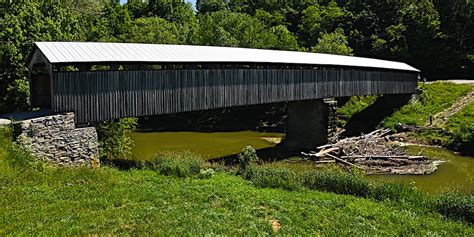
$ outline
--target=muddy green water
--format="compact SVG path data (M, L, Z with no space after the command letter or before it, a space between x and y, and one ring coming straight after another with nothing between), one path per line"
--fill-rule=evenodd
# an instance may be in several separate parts
M447 162L440 165L435 173L428 175L391 175L369 176L371 179L379 181L386 181L409 184L413 183L422 190L432 193L436 193L450 191L457 191L469 193L474 193L474 157L457 155L450 151L440 148L433 148L413 146L407 149L413 154L416 154L422 150L421 154L429 157L443 160Z
M155 153L170 151L190 151L199 154L205 159L217 158L240 153L246 145L250 145L257 149L267 148L276 145L271 140L277 140L283 136L283 134L275 133L264 133L249 131L240 131L238 132L214 132L210 133L202 132L134 132L131 136L135 143L135 145L132 151L133 155L139 159L151 159Z
M131 135L135 143L133 151L134 156L138 159L151 159L155 153L170 151L191 151L200 155L205 159L211 159L239 153L245 145L250 145L258 149L275 146L274 140L278 140L284 135L277 133L262 133L250 131L242 131L238 132L215 132L211 133L197 132L136 132ZM413 183L422 190L432 193L454 190L474 193L474 157L469 157L457 155L449 151L438 148L409 147L410 152L416 154L423 148L423 155L435 158L445 160L446 163L441 164L435 173L428 175L391 175L369 176L370 179L377 181L385 181L410 184ZM306 170L314 168L309 164L303 168L298 167L299 170ZM298 164L299 167L305 164Z

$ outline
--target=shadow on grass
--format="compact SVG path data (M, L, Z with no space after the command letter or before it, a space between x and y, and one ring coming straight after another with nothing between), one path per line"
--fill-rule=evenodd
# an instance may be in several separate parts
M341 135L344 137L358 136L362 133L366 134L376 129L379 124L387 117L388 117L403 106L408 103L411 98L410 94L405 94L401 95L387 95L381 96L371 105L366 108L360 112L352 116L345 126L346 131Z

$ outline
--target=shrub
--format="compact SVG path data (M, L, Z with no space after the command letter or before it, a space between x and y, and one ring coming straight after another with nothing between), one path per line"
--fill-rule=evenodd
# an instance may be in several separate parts
M99 139L100 147L100 157L111 160L112 159L124 159L131 154L131 150L133 145L133 142L129 136L131 131L136 128L137 124L137 118L125 118L114 121L106 121L99 124L97 131Z
M148 164L150 168L155 170L159 173L163 175L181 177L189 177L200 174L201 170L203 169L204 161L200 158L190 153L187 152L182 154L176 154L160 155L156 156L154 160Z
M346 194L353 195L361 197L368 197L370 190L370 184L367 180L362 177L357 175L334 172L309 171L304 173L304 186L311 189L323 191L332 192L340 194Z
M211 168L207 168L209 169L201 169L199 174L198 177L202 179L208 179L212 177L215 173L215 171Z
M447 217L456 219L465 220L471 223L474 223L474 195L449 193L450 194L444 194L439 196L435 205L437 211Z
M295 190L301 188L301 179L299 175L292 171L285 169L265 168L254 165L250 165L244 170L243 175L244 178L251 181L255 185L261 187L277 188L281 188L291 190Z
M245 146L242 151L238 156L238 161L241 169L244 169L251 164L253 164L257 163L259 159L256 153L256 149L251 146Z

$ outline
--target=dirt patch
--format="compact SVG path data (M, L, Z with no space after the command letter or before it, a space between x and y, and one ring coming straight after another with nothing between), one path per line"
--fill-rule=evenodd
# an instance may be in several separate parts
M271 220L271 222L272 228L274 232L278 232L281 228L281 224L280 224L279 220L274 218L274 219Z

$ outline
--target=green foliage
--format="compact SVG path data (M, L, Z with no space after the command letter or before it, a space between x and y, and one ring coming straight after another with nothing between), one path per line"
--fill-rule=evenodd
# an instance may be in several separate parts
M199 32L196 37L195 43L205 45L229 46L234 47L262 48L298 49L296 39L293 34L288 31L285 26L268 27L257 19L247 14L224 11L219 11L199 16Z
M107 159L124 159L128 158L131 154L131 149L133 145L133 142L129 136L131 131L136 128L137 124L137 118L124 118L116 121L108 121L102 122L98 125L97 130L98 135L99 139L100 149L99 149L101 157Z
M450 193L439 196L436 203L436 208L439 212L448 217L467 221L474 224L474 195L470 194L465 194Z
M175 24L158 17L151 17L147 18L139 18L134 21L131 25L129 32L125 35L121 36L125 42L146 43L169 44L177 44L186 42L180 36L179 28Z
M197 9L198 13L203 14L210 12L214 12L224 10L228 9L227 8L227 4L228 4L226 0L197 0L196 3L196 11Z
M449 146L464 153L469 154L474 154L474 127L472 123L470 124L461 124L458 128L458 129L453 132L451 143L450 142Z
M207 168L209 169L201 169L199 174L198 175L199 178L204 179L208 179L212 177L216 172L211 168Z
M339 28L332 33L327 34L325 33L320 36L322 37L318 39L318 43L313 47L311 49L312 52L319 53L333 54L342 55L352 55L352 49L348 45L347 37L344 34L343 29Z
M341 33L337 29L332 35L327 33L334 31L336 28L336 23L344 14L341 8L339 8L336 2L330 1L327 6L316 5L312 5L305 9L302 13L301 23L298 27L300 31L300 33L304 40L305 46L309 47L316 44L320 44L322 42L319 42L320 37L325 37L324 41L328 41L328 38L332 38L339 37L340 33L344 36L343 30ZM347 39L344 37L345 44L347 44ZM342 44L339 40L337 43Z
M189 177L197 175L200 175L205 177L212 176L212 171L206 170L202 173L204 161L199 157L191 153L178 153L180 154L173 153L170 154L162 154L155 157L151 163L150 167L154 170L163 175L169 176L184 177Z
M256 153L256 149L251 146L245 146L242 151L238 156L238 162L241 169L244 169L250 165L255 164L259 161L259 159Z
M430 84L422 85L420 89L424 90L419 99L403 107L398 111L394 113L391 117L389 117L382 122L382 126L394 129L398 123L410 125L417 125L424 126L429 120L429 116L433 116L437 113L451 106L458 98L467 94L472 88L470 85L461 85L450 83L434 83Z
M77 14L76 14L68 8L61 7L61 3L53 2L42 4L36 1L27 1L25 2L17 2L3 6L2 12L0 16L0 48L0 113L24 110L28 108L28 98L29 92L27 78L27 68L25 60L30 51L34 41L42 41L61 40L66 41L79 39L79 35L77 31L79 27Z
M184 1L148 1L130 0L123 6L114 1L81 1L72 4L68 1L14 1L9 4L1 4L0 19L0 60L0 113L24 110L28 108L28 97L29 93L25 60L31 51L32 43L36 41L100 41L181 44L193 44L309 51L347 55L352 54L405 61L421 69L423 73L431 77L446 77L452 75L460 77L471 77L474 66L472 31L474 2L461 0L433 1L320 1L314 0L292 1L280 1L200 0L197 4L198 14L195 14L191 4Z

